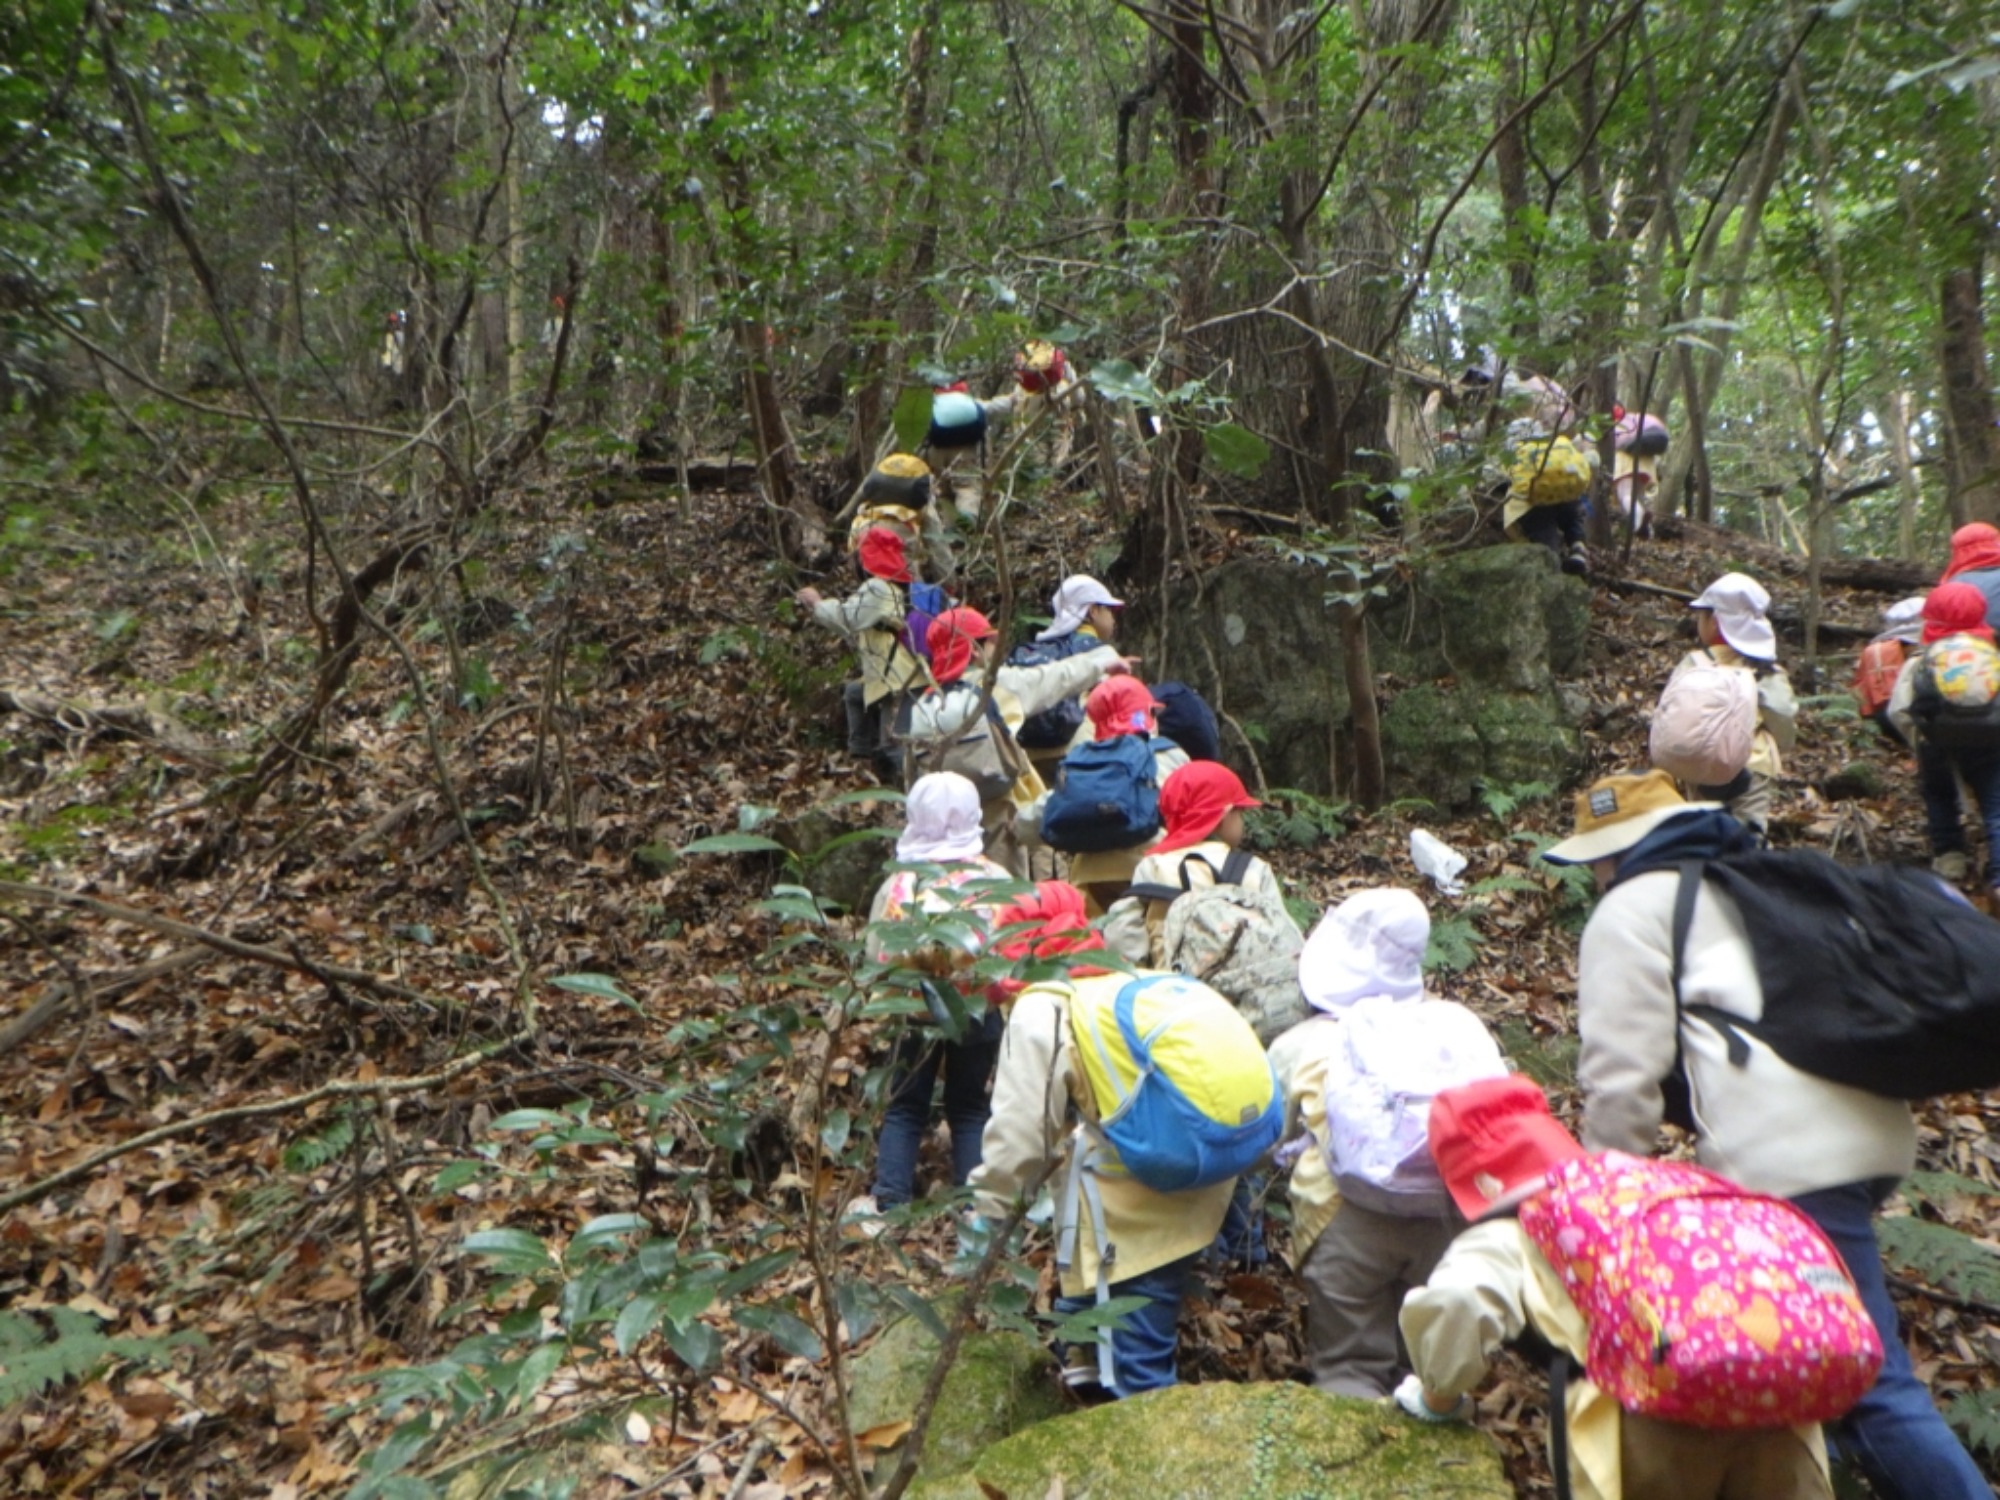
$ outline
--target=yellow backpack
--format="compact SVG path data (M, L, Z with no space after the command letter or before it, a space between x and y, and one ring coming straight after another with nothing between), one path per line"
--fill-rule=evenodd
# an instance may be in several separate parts
M1523 441L1515 446L1514 457L1508 471L1512 493L1532 506L1563 504L1580 498L1590 486L1591 469L1587 457L1569 437L1556 437Z

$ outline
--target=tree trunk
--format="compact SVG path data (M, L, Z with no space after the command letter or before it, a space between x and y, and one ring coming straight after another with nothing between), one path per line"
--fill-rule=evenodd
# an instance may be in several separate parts
M1971 263L1946 272L1941 285L1942 340L1940 358L1944 392L1944 423L1950 506L1955 526L1974 521L2000 524L2000 432L1996 432L1983 329L1980 251L1975 240Z
M1907 390L1898 390L1883 404L1882 418L1899 487L1898 532L1898 559L1916 561L1915 523L1921 500L1921 489L1912 452L1911 417L1914 406L1914 394Z

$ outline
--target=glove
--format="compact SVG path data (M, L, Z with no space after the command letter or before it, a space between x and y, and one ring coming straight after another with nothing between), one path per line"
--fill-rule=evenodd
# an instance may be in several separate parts
M1466 1422L1470 1420L1472 1405L1469 1395L1462 1394L1449 1412L1441 1413L1432 1411L1424 1399L1422 1384L1418 1376L1413 1373L1404 1378L1394 1392L1393 1399L1398 1407L1411 1417L1428 1424L1442 1424L1454 1422Z

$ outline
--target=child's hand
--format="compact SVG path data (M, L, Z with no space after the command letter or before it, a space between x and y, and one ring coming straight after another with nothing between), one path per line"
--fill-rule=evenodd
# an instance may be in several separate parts
M1415 1419L1430 1424L1470 1421L1472 1406L1469 1395L1462 1395L1444 1411L1435 1409L1418 1376L1413 1373L1406 1376L1396 1389L1393 1398L1397 1406Z
M808 610L814 609L822 601L822 597L818 591L810 587L805 587L798 590L794 596L797 603L802 607Z

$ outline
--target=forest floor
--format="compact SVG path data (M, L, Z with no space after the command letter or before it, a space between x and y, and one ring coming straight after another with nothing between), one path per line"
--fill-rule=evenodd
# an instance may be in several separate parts
M385 1370L424 1364L516 1308L461 1246L468 1233L513 1228L562 1237L596 1215L621 1211L737 1258L788 1241L803 1191L859 1191L790 1141L782 1066L744 1082L773 1100L772 1130L716 1140L680 1110L698 1040L729 1032L780 928L754 908L773 875L767 856L676 857L681 846L866 788L839 746L837 643L798 621L753 500L723 495L587 506L566 486L517 495L458 577L446 631L412 591L392 613L411 661L371 640L299 767L245 818L219 861L195 861L231 770L300 699L312 656L295 567L258 592L234 560L283 555L278 523L252 503L204 518L223 550L141 529L47 523L0 561L0 809L0 1237L0 1486L15 1495L292 1496L346 1493L398 1427L369 1397ZM1467 898L1432 897L1444 960L1434 987L1482 1012L1563 1105L1579 902L1531 861L1535 841L1566 830L1569 788L1492 788L1488 810L1449 819L1418 805L1327 821L1323 807L1271 814L1269 853L1295 895L1320 906L1369 883L1410 882L1409 832L1425 826L1471 857ZM739 1328L713 1313L718 1365L661 1349L556 1375L519 1412L468 1405L466 1443L412 1450L412 1474L465 1458L488 1432L531 1443L589 1409L619 1414L577 1495L830 1495L823 1370L779 1330ZM1844 704L1845 667L1818 693L1802 681L1805 733L1781 796L1775 839L1891 860L1925 857L1912 773ZM1678 599L1601 584L1594 589L1586 681L1595 773L1642 763L1645 713L1689 633ZM2000 1385L2000 1278L1981 1256L1906 1270L1898 1292L1922 1373L1942 1400ZM1296 1378L1301 1369L1300 1296L1280 1265L1213 1279L1182 1325L1186 1379ZM1891 1207L1992 1240L2000 1210L1969 1184L1997 1184L1988 1099L1963 1096L1921 1109L1923 1165L1968 1180ZM1524 1494L1546 1493L1539 1380L1510 1364L1479 1404ZM1026 598L1096 556L1090 514L1024 516L1012 564ZM841 1253L926 1292L942 1285L951 1232L943 1219ZM1709 542L1639 544L1624 576L1691 593L1736 560ZM544 1150L493 1123L564 1108L576 1126ZM67 1329L75 1361L38 1394L29 1345ZM1885 596L1833 591L1829 619L1872 628ZM1857 762L1873 769L1873 794L1832 802L1828 782ZM815 1283L797 1267L773 1291L806 1309ZM50 1191L46 1179L125 1147ZM831 1071L833 1088L854 1089L860 1064Z

